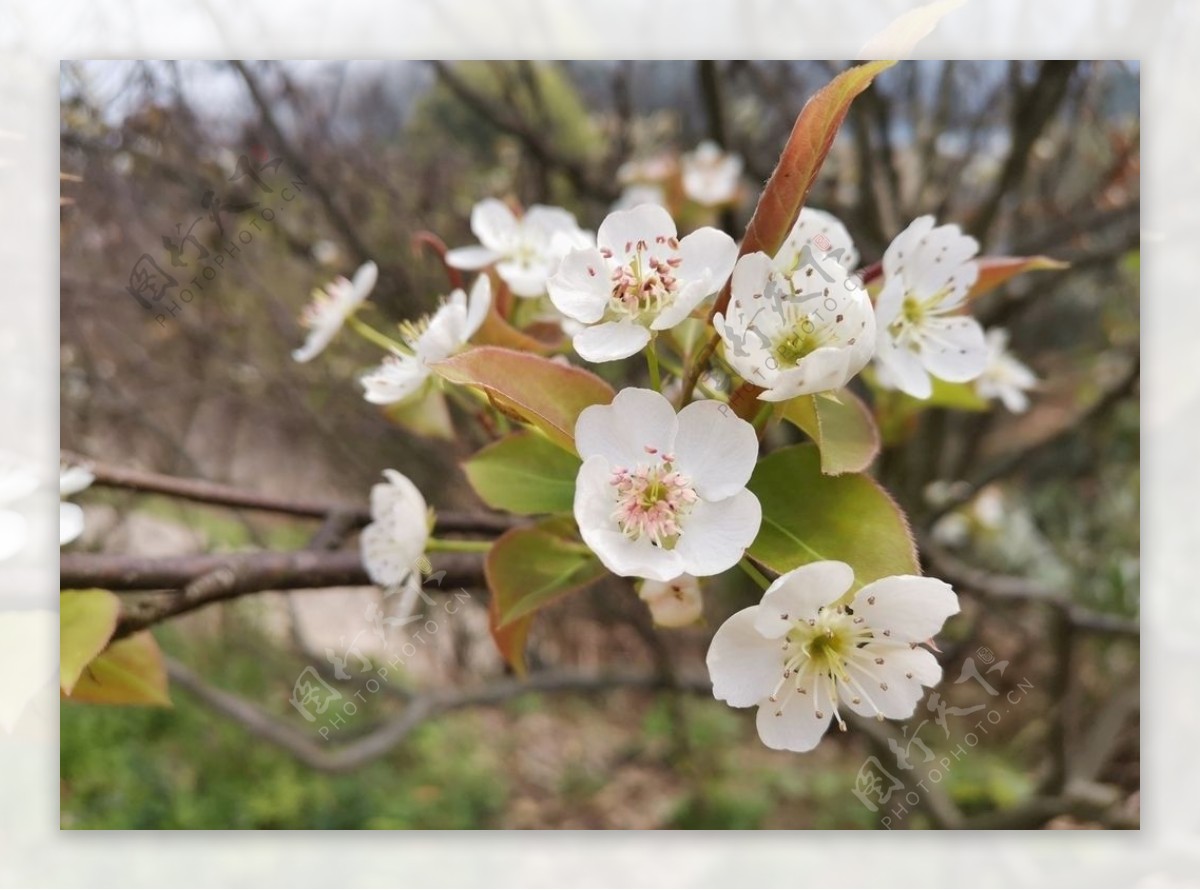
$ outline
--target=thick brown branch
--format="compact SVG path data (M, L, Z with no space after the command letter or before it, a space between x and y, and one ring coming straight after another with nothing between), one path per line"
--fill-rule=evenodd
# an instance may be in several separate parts
M81 455L63 451L62 460L67 463L86 466L96 477L95 485L166 495L196 502L245 509L249 509L323 520L334 514L348 516L351 527L360 527L371 520L366 505L333 504L262 494L205 480L185 478L119 467L93 461ZM476 514L448 511L437 514L436 532L472 533L498 535L511 528L514 523L510 517L494 514Z
M371 585L357 550L318 551L308 550L293 552L263 552L159 558L147 558L108 554L63 553L59 580L63 589L103 588L118 593L165 591L159 596L131 599L123 604L116 639L174 617L238 596L270 590L286 591ZM447 572L431 590L483 586L482 561L475 555L439 555L432 560L435 572Z

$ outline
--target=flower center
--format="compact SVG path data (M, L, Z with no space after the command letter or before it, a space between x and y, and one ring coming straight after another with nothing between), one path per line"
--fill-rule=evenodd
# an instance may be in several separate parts
M683 261L678 252L679 242L675 237L659 236L654 239L653 246L645 240L627 243L624 248L629 261L615 267L611 274L612 292L609 305L615 314L639 320L649 320L645 316L655 316L673 302L679 290L679 282L674 273ZM613 257L612 251L606 248L600 251L606 259Z
M648 445L645 449L652 460L633 469L618 467L614 469L610 482L615 491L617 507L612 516L624 534L635 541L647 536L656 546L671 549L682 532L681 522L698 498L689 478L674 468L675 456L671 454L660 454L656 448Z

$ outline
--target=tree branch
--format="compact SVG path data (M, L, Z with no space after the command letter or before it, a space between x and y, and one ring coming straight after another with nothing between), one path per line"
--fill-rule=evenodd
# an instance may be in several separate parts
M370 511L364 506L315 502L250 492L234 487L198 479L192 479L118 467L88 459L84 456L64 451L61 459L68 464L85 466L95 475L95 485L172 496L196 502L236 508L257 510L307 518L324 519L335 514L349 516L350 528L360 527L370 521ZM437 514L436 532L473 533L496 536L514 526L513 518L497 514L445 511Z
M524 694L600 694L619 688L657 689L666 687L666 681L658 673L618 673L594 675L569 673L535 675L523 681L503 680L471 690L422 693L412 697L401 716L348 743L331 748L324 746L307 734L243 698L210 685L188 668L168 657L166 661L170 680L220 714L236 722L252 734L283 748L312 769L332 773L343 773L358 769L378 759L406 740L413 731L426 721L448 712L474 706L494 706ZM675 686L691 692L711 692L711 684L707 678L697 677L688 680L683 687L677 679Z

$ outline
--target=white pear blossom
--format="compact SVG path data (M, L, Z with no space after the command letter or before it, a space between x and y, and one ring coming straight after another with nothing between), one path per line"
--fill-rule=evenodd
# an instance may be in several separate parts
M386 357L380 365L361 376L360 381L364 388L366 400L374 404L390 404L406 400L421 391L432 373L431 364L444 360L462 349L483 324L491 304L491 285L488 275L480 275L472 286L469 299L461 289L455 290L435 312L414 323L405 323L401 328L405 351L396 351Z
M451 250L446 253L446 264L459 269L476 270L495 264L497 272L515 296L526 298L542 297L546 291L546 281L569 250L591 246L595 241L590 233L580 228L573 214L561 208L533 204L519 219L504 202L490 197L474 206L471 216L471 228L481 244Z
M952 587L937 579L915 576L891 576L865 585L847 604L844 600L855 579L850 565L835 561L813 562L780 576L766 591L760 603L737 612L717 630L706 657L715 697L734 707L758 706L757 727L761 739L769 748L802 752L814 749L833 719L844 729L840 706L866 717L901 719L911 716L926 687L940 682L941 669L933 655L919 644L934 637L948 617L960 611Z
M63 500L60 504L60 546L70 543L78 538L84 532L84 511L77 505ZM94 474L84 466L62 466L60 470L60 498L64 499L79 493L89 487L95 480Z
M658 184L676 175L678 168L678 162L674 155L668 152L663 152L656 155L624 162L617 170L617 179L623 185L646 184Z
M677 414L667 398L648 389L626 388L607 406L590 406L580 413L575 430L576 447L584 462L577 477L574 511L583 539L613 574L669 582L685 573L699 577L717 574L734 566L757 535L762 520L758 499L745 488L758 457L758 441L753 427L717 401L695 401Z
M727 234L711 227L700 228L679 240L674 221L663 207L648 204L609 214L598 228L598 247L568 252L555 275L547 281L550 298L559 312L589 326L573 337L574 350L587 361L600 362L622 359L639 352L651 340L651 332L667 330L683 322L703 300L723 286L736 260L737 246Z
M1026 393L1037 387L1038 379L1034 373L1008 350L1009 333L1003 328L994 328L986 331L987 363L982 373L975 381L975 391L981 397L987 399L999 399L1010 412L1022 413L1028 409L1029 399Z
M876 343L876 318L865 288L839 261L815 251L801 260L798 251L794 260L786 261L758 252L741 256L733 272L730 303L724 314L718 313L713 321L724 343L725 360L749 382L764 389L758 398L775 403L803 395L840 389L869 363Z
M382 473L388 482L374 485L371 492L371 508L372 522L363 529L360 540L363 563L368 575L375 584L385 588L395 588L409 581L420 572L432 522L430 512L420 491L404 474L388 468Z
M932 394L931 377L961 383L977 378L987 363L987 350L982 329L977 320L959 313L979 273L975 258L979 243L954 225L935 226L933 216L923 216L914 221L889 245L882 260L884 283L876 303L877 329L876 360L880 384L923 400Z
M681 159L683 189L688 198L704 206L716 206L729 203L736 198L743 167L743 159L736 154L724 152L714 141L706 140L698 145L694 151L684 154Z
M296 362L308 362L322 352L340 330L347 318L354 313L370 294L376 284L378 272L376 263L368 261L357 270L352 281L340 276L326 286L324 290L313 290L312 299L301 315L301 324L310 331L303 346L293 351L292 356Z
M667 582L648 580L644 580L639 590L639 596L648 606L655 624L664 627L674 628L683 627L694 623L702 616L703 604L699 580L692 575L684 574Z

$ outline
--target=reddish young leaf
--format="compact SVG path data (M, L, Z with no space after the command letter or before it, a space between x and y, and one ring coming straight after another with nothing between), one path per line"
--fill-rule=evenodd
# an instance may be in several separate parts
M1020 257L985 256L977 259L980 274L968 295L968 300L973 300L1003 284L1015 276L1028 271L1047 270L1060 270L1068 268L1070 264L1044 256Z
M585 370L537 356L502 348L485 346L470 350L433 365L434 371L452 383L477 387L485 391L495 406L509 416L538 427L557 445L574 453L574 429L576 420L583 409L593 404L608 404L614 397L614 391L604 380Z

